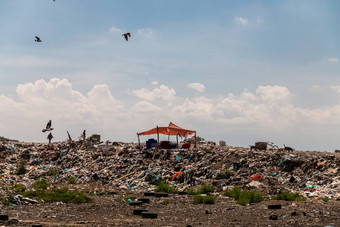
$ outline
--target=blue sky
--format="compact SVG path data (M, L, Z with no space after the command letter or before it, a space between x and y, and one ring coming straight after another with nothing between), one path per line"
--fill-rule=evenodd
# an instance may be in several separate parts
M300 149L321 150L337 150L340 119L339 35L340 1L212 1L204 0L168 1L60 0L1 0L0 5L0 69L0 106L4 111L0 115L0 135L24 140L45 141L45 135L39 132L42 124L50 118L59 125L55 125L55 140L66 139L65 130L73 131L76 136L85 128L91 133L101 133L104 139L130 141L134 140L135 133L159 125L167 125L170 120L186 128L196 129L200 135L209 140L225 139L229 145L246 146L260 140L273 141L280 145L284 143ZM130 32L132 36L127 43L121 35L125 32ZM42 39L41 43L34 42L35 34ZM16 130L24 125L25 130Z

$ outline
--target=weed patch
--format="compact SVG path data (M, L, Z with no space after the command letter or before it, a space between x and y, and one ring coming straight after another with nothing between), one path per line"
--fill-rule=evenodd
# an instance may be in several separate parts
M74 191L70 191L66 188L61 188L63 189L55 189L51 191L45 191L41 189L39 189L35 191L27 191L21 194L23 195L23 196L36 199L40 201L43 201L49 203L55 202L72 203L86 203L92 201L91 198L88 197L82 193Z
M214 192L214 188L210 185L209 184L204 182L205 183L202 183L200 187L197 191L197 194L210 194L210 193Z
M199 195L195 195L193 198L193 203L196 204L214 204L215 202L215 198L213 196L209 195L203 196Z
M71 184L75 184L76 182L76 178L75 177L71 177L68 179L68 183Z
M48 176L55 176L59 174L59 173L58 169L52 168L48 170L47 173Z
M197 193L195 189L196 188L190 188L187 190L187 194L192 195L196 195Z
M232 170L231 172L228 166L225 166L225 167L221 174L223 178L228 179L233 175Z
M276 195L273 199L276 200L294 201L306 201L306 198L302 196L297 192L293 193L290 193L286 191L285 191L283 192L282 192Z
M251 191L245 190L241 190L241 188L237 186L234 186L232 189L224 194L235 199L237 204L241 205L245 205L253 203L257 203L263 201L263 197L262 193L250 190Z
M137 198L136 197L130 196L126 196L122 198L127 201L130 199L132 201L133 201Z
M162 182L158 184L155 190L157 192L162 192L167 193L176 194L178 193L178 189L175 188L168 185L167 183Z
M192 195L209 194L213 192L214 192L214 188L210 185L209 184L204 182L205 183L202 183L200 187L197 189L193 188L193 187L188 189L187 192L187 194Z
M41 179L36 181L32 184L32 187L37 190L42 190L46 189L49 185L47 181L45 179Z
M18 193L21 193L25 191L26 189L26 187L22 184L16 184L15 186L14 184L14 189L13 190Z
M27 172L26 167L26 163L24 159L20 159L17 164L16 174L18 175L22 175L26 173Z

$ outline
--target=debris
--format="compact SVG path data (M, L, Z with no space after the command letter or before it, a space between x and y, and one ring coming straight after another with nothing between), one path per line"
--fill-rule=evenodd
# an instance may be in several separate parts
M158 217L157 213L146 212L142 212L142 218L157 218Z
M270 204L272 205L268 205L268 209L281 209L282 207L282 205L280 204Z
M141 201L132 201L128 204L131 206L138 206L143 204L143 202Z
M134 211L133 209L133 214L136 215L142 215L143 212L148 212L148 210L142 209L135 209Z
M143 203L150 203L150 199L148 198L139 198L138 201L141 201Z

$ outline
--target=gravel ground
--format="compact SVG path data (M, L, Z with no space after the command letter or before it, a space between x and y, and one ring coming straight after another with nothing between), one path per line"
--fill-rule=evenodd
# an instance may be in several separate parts
M236 204L233 199L225 197L218 197L214 205L202 204L192 204L192 196L188 195L170 195L166 198L162 198L150 197L150 203L145 203L141 206L130 206L123 198L123 192L117 195L93 196L93 202L85 204L64 204L58 203L15 206L0 206L0 213L9 215L9 221L3 222L5 226L9 225L14 226L29 226L40 224L43 226L335 226L340 226L340 201L330 201L328 202L320 201L292 202L268 200L260 203L247 206L241 206ZM133 214L133 209L146 209L159 215L156 219L147 219ZM268 204L281 204L283 209L268 209ZM144 198L143 193L135 194L129 193L129 196L134 196L137 198Z

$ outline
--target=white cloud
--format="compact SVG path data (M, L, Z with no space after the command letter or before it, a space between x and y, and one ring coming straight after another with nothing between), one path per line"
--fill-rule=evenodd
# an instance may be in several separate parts
M237 17L233 20L237 23L243 25L247 25L248 24L248 20L245 16L244 18L242 17Z
M336 85L332 86L331 85L331 89L336 91L336 93L340 94L340 86Z
M149 28L145 29L144 28L142 29L138 29L138 33L140 34L147 35L152 35L153 34L153 30L151 29L147 29Z
M72 125L78 125L79 132L82 127L88 126L94 128L98 125L104 125L110 122L110 124L117 123L120 116L125 114L126 120L129 115L125 111L123 104L114 98L106 85L95 85L91 91L86 96L78 91L73 89L71 83L66 79L53 78L48 82L41 80L31 83L22 84L18 85L16 90L18 101L16 101L3 95L0 96L0 105L1 109L5 108L0 114L0 125L3 125L14 137L22 130L28 135L34 136L34 138L41 138L46 136L40 134L43 126L47 120L52 119L55 125L55 131L63 135L61 129L69 131Z
M160 85L160 87L152 90L150 90L146 88L139 89L137 90L133 90L132 93L141 99L143 99L147 101L153 101L157 99L161 99L167 101L169 101L175 98L176 92L175 90L164 85Z
M153 85L158 85L158 81L154 81L150 84Z
M216 136L228 134L230 136L238 132L246 143L251 138L257 138L260 134L267 137L286 138L303 146L314 145L319 141L321 145L325 143L330 146L329 135L335 135L339 133L340 119L340 103L328 107L309 109L298 107L293 104L294 95L284 86L260 86L253 92L247 90L239 94L231 93L214 97L207 97L203 96L192 98L176 97L175 89L162 85L153 89L141 88L131 92L138 98L128 104L114 97L107 84L100 84L94 85L87 94L83 94L72 87L71 83L66 79L53 78L49 81L39 80L32 83L18 84L15 98L0 94L0 135L12 138L31 141L44 141L46 136L40 132L50 118L54 128L53 134L57 140L67 139L66 130L70 131L71 135L79 135L83 129L87 129L89 134L94 133L102 134L105 139L120 139L125 141L133 135L137 129L147 129L152 124L166 125L169 121L173 121L181 126L188 128L193 128L202 134L211 133ZM331 86L332 90L340 95L340 86ZM329 132L326 136L317 132ZM334 147L337 143L333 141Z
M187 85L188 88L195 89L197 91L201 92L205 92L205 86L203 84L199 83L191 83Z
M158 112L163 110L162 109L162 108L149 102L145 101L141 101L141 102L136 103L133 109L134 111L148 113L146 112L150 112L154 113L158 111Z
M113 28L112 26L109 30L109 32L115 32L122 33L122 30L113 26Z
M338 58L329 58L328 61L331 62L338 62Z

